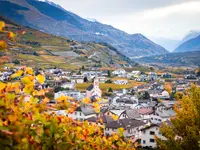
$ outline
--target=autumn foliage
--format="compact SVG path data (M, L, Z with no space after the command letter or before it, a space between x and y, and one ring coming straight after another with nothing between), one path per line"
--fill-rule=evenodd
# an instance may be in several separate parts
M63 105L65 106L65 110L69 113L81 104L75 103L69 103L69 101L73 101L73 98L67 97L62 97L58 99L58 106L51 107L50 109L48 104L49 100L45 95L46 89L34 89L35 84L43 84L46 78L42 75L35 76L31 68L25 68L27 69L17 71L10 77L14 78L19 77L20 81L11 82L7 83L0 83L0 148L3 149L7 148L11 149L90 149L132 149L131 142L127 141L125 142L121 136L123 134L115 134L110 137L105 137L103 134L103 128L100 127L94 124L91 124L87 122L81 122L75 121L65 116L58 116L54 114L49 113L51 109L59 109ZM40 99L36 96L43 96L42 100L39 104ZM90 101L84 100L86 102Z
M180 98L176 107L175 108L176 113L176 117L171 119L172 124L170 126L166 125L161 128L161 132L166 138L165 142L160 139L157 139L158 145L161 150L199 150L200 148L200 88L196 87L197 86L193 86L187 91L186 95L182 94L182 98Z
M98 104L98 99L93 103L88 99L84 99L80 103L76 102L73 98L64 96L57 99L56 105L49 105L49 99L45 96L49 89L42 88L42 86L45 82L45 76L42 74L35 76L34 72L32 68L26 67L15 71L10 77L11 81L6 83L0 82L0 149L35 150L39 149L44 150L75 150L106 150L119 149L123 150L128 149L134 149L134 147L130 141L123 138L123 129L119 129L117 134L113 134L113 136L105 137L103 133L103 127L87 122L88 121L82 122L76 121L66 116L59 116L54 113L56 110L63 109L68 113L72 113L75 109L81 105L91 105L94 110L98 113L100 112L100 107ZM7 47L6 41L0 41L0 46L4 51ZM8 32L8 37L12 39L15 38L15 33ZM4 22L0 22L0 31L2 31L5 24ZM25 30L24 32L21 34L25 34ZM118 119L114 116L115 119Z

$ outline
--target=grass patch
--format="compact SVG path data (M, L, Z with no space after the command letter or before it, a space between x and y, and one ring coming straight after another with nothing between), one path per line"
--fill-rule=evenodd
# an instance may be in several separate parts
M114 90L129 89L135 87L133 86L138 86L143 84L145 84L141 82L131 81L127 84L125 85L119 85L112 83L100 83L100 88L102 91L106 91L110 88L112 88ZM76 89L79 90L84 91L88 88L87 87L91 86L89 85L93 83L83 83L81 84L76 84Z

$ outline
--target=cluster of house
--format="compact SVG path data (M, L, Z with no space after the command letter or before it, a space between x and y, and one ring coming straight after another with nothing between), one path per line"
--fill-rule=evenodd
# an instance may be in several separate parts
M105 136L109 136L116 132L117 134L119 128L124 128L124 137L132 140L133 142L138 141L142 147L156 147L155 135L164 140L165 139L160 132L160 127L162 127L164 123L171 125L170 119L175 116L175 112L173 108L176 102L165 89L164 84L161 79L173 78L170 73L165 73L159 76L155 72L151 72L147 75L139 71L126 72L124 69L118 69L112 72L111 71L112 76L120 77L119 80L113 80L114 84L128 84L130 79L138 81L149 81L140 86L136 86L129 89L114 90L112 95L104 97L107 101L98 102L101 107L100 113L97 114L90 105L78 107L73 113L68 113L64 110L52 110L58 115L62 115L67 116L79 121L86 121L97 124L103 127ZM55 91L54 98L48 103L56 104L55 99L63 95L73 97L75 100L80 101L86 97L91 99L102 98L102 92L99 86L100 83L104 83L109 80L108 71L101 71L93 69L89 71L80 71L77 73L70 71L64 71L60 69L45 69L45 75L47 82L46 87L60 87L64 90ZM200 85L198 79L192 75L188 75L181 79L177 79L173 81L174 86L171 92L183 91L190 86L191 83L195 82ZM83 83L90 81L94 81L87 87L86 91L82 91L76 90L75 85L78 83ZM8 70L0 73L0 81L7 81L14 70ZM117 120L111 116L117 116Z

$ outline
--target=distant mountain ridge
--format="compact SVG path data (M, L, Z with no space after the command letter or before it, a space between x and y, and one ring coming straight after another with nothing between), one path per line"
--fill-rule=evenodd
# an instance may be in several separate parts
M200 51L200 35L195 38L193 38L185 42L178 47L176 48L174 52L187 52L196 51Z
M195 38L200 35L200 31L195 30L191 30L188 34L186 34L184 38L179 42L179 46L180 45L189 40Z
M173 53L162 55L153 56L138 58L140 59L135 59L133 60L140 63L157 64L163 64L173 66L199 66L200 64L200 51L193 51L189 52L175 53Z
M161 37L159 38L152 37L151 39L153 39L151 40L158 44L162 46L166 49L171 52L175 50L179 44L180 41L175 39L170 39Z
M5 16L20 24L44 31L53 34L67 37L73 40L84 41L106 42L113 45L121 53L129 57L144 56L163 54L169 53L167 50L151 41L143 35L139 34L135 34L131 35L126 33L111 26L103 24L97 21L89 21L86 19L84 19L77 15L68 11L57 5L51 2L44 2L33 0L19 0L15 1L9 0L0 1L0 14Z

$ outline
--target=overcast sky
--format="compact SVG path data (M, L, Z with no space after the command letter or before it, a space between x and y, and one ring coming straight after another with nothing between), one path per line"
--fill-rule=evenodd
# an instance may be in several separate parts
M162 37L172 39L180 39L187 33L191 30L200 30L200 0L50 0L60 5L66 9L75 13L85 18L92 18L97 20L100 22L111 25L117 28L127 32L131 34L134 33L141 33L148 37L152 37L157 38Z

